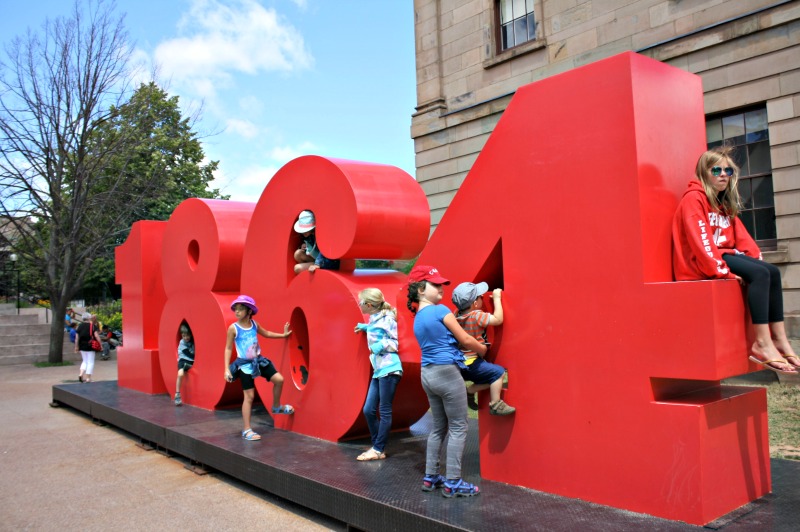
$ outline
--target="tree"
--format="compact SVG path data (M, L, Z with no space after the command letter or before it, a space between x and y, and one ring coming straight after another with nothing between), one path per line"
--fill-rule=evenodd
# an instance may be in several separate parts
M187 185L193 192L209 179L216 162L200 168L195 180L186 177L170 178L173 170L180 176L191 176L188 166L197 164L203 153L194 137L186 129L188 122L159 116L158 108L177 110L177 100L170 100L151 83L131 94L130 50L123 17L114 15L114 5L100 0L76 1L70 17L45 22L39 35L31 32L14 39L5 49L5 59L0 62L0 215L16 225L18 239L13 246L28 266L41 276L54 313L48 361L62 361L63 318L68 303L82 285L96 257L108 256L110 247L137 217L169 206ZM169 141L186 148L173 157L163 151ZM169 119L176 127L161 127ZM151 193L166 190L166 198Z

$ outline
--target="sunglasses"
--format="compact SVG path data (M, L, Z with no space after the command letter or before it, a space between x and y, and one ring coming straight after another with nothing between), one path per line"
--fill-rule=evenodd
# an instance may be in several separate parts
M715 166L711 168L711 172L713 176L717 177L721 175L724 170L725 175L731 177L734 173L734 169L731 167L723 167Z

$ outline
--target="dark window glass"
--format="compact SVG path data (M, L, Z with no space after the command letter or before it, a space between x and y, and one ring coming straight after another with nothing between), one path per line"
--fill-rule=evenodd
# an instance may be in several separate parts
M755 230L752 234L758 235L758 238L762 240L769 239L776 239L777 237L775 218L775 208L768 208L766 209L759 209L752 212L755 218Z
M752 184L752 189L753 207L758 208L773 207L774 197L772 182L771 178L765 177L758 177L747 180Z
M755 230L753 218L753 211L743 211L739 213L739 217L743 223L748 232L751 236L755 234Z
M741 179L738 183L738 189L743 209L753 209L753 201L751 181L750 179Z
M768 139L768 124L766 112L766 109L762 108L757 110L751 111L744 114L746 133L746 143L752 143Z
M511 47L508 43L513 43L513 23L509 23L502 26L501 31L502 48L505 49Z
M528 31L527 40L535 40L535 16L532 12L527 15L527 27Z
M747 145L749 164L749 175L767 174L771 172L771 161L769 143L768 141L762 141Z
M534 0L497 0L495 5L496 17L500 27L499 36L499 46L501 51L536 39L536 30L534 8Z
M745 143L744 115L740 114L735 115L727 116L722 118L723 130L723 134L728 143L737 146Z
M706 128L708 148L713 148L724 144L736 146L733 156L734 161L740 168L738 188L742 203L741 219L748 231L763 249L775 249L777 235L775 217L767 110L765 106L725 115L717 115L706 120Z
M514 20L514 32L515 40L514 42L515 46L523 43L527 41L527 33L526 18L522 17Z

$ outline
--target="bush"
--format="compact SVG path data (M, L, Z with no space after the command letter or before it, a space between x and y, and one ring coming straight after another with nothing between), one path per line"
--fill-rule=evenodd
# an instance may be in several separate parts
M89 312L97 315L98 321L104 325L107 325L112 331L117 330L122 330L122 322L121 301L115 301L101 306L93 307Z

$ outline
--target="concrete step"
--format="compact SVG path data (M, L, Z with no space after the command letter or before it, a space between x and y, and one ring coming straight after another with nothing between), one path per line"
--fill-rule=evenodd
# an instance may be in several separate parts
M49 346L50 340L50 336L49 332L41 332L41 333L22 335L0 335L0 350L17 345L38 345Z
M10 314L6 315L0 315L0 325L15 325L38 324L39 320L38 316L31 314Z
M43 333L49 333L51 328L51 324L28 323L16 324L6 324L0 323L0 336L16 336Z

